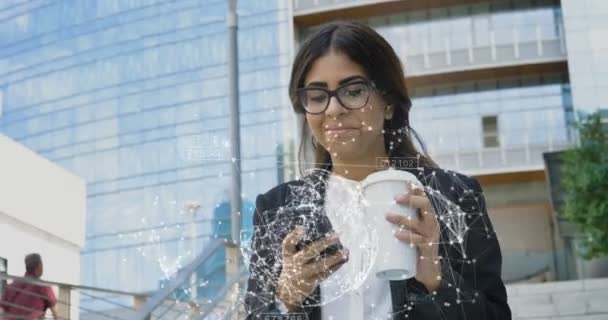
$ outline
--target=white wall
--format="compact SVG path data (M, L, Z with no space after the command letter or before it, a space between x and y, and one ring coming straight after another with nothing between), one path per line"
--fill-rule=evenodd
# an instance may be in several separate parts
M83 247L85 236L84 229L86 206L86 185L82 179L68 172L5 136L0 135L0 196L0 212L14 217L21 221L48 232L75 245Z
M33 252L40 253L44 262L44 280L74 284L80 284L80 251L84 244L86 201L86 184L82 179L68 172L8 138L0 134L0 257L8 259L8 274L20 276L25 273L24 256ZM72 309L72 319L78 319L78 295L73 294L71 299Z
M601 108L606 108L606 102L608 98L608 41L608 0L562 0L562 5L568 55L568 64L575 112L580 111L591 113Z
M23 276L25 272L24 259L25 255L33 252L40 253L43 259L44 265L44 274L42 279L50 281L74 284L78 284L80 279L80 256L78 247L66 244L65 242L41 232L36 234L33 229L12 222L6 223L6 215L0 213L0 243L2 243L0 250L0 256L8 260L8 274L18 276ZM79 296L74 292L70 300L71 308L71 319L78 319L78 311ZM58 289L54 287L56 296L58 296ZM5 245L10 243L13 245Z

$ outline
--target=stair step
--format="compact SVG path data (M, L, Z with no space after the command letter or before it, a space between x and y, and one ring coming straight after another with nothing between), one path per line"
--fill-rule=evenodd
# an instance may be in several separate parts
M514 319L523 319L538 320L551 319L572 320L576 319L591 320L608 319L608 279L592 279L587 280L556 282L537 284L508 285L508 299Z

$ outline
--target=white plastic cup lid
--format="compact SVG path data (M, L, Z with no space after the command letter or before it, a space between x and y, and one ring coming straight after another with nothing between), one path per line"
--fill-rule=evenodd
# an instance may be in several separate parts
M412 181L419 185L421 184L414 174L407 171L393 169L390 168L385 170L375 172L371 174L363 180L361 184L361 188L364 189L369 186L376 183L382 182L393 181L397 181L401 182L406 181Z

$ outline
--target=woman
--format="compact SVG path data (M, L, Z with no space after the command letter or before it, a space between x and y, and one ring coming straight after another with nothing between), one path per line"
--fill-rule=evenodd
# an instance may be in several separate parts
M295 112L305 114L304 137L310 129L316 169L304 175L302 179L282 184L257 197L249 281L245 304L249 319L274 319L276 314L293 313L293 319L365 319L511 319L505 288L501 278L501 252L487 212L479 183L472 178L439 169L429 157L417 151L413 142L414 132L409 123L410 102L400 61L391 46L371 28L358 23L336 22L324 25L303 44L294 61L289 90ZM367 258L364 243L374 247L365 224L355 203L358 183L373 172L383 169L383 162L415 174L425 187L395 198L398 203L418 208L418 217L411 219L388 212L386 222L400 226L395 238L417 248L418 256L416 278L399 281L384 281L375 277L363 266Z

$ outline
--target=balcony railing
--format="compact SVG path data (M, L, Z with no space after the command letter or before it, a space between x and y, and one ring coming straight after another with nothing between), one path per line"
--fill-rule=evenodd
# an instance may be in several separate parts
M459 48L455 44L456 40L448 36L443 38L443 47L432 50L429 39L423 39L416 53L404 43L398 47L397 52L404 63L407 74L411 76L422 76L431 74L480 69L500 67L515 65L565 61L567 57L565 42L563 34L563 26L560 22L557 26L557 38L546 37L547 26L538 25L504 30L488 30L488 39L481 44L474 44L473 34L463 35L466 39L466 45ZM527 40L522 39L525 33Z
M487 17L495 17L501 20L506 20L505 11L471 13L463 22L461 17L413 20L408 15L412 12L396 13L379 13L382 17L359 17L363 19L369 18L369 23L391 43L403 62L408 76L421 76L440 73L501 67L515 65L522 65L566 61L565 33L562 20L559 16L559 10L547 7L542 8L530 7L528 12L541 12L543 18L519 24L506 25L489 21ZM294 0L295 16L373 5L379 3L396 1L338 0ZM512 20L522 20L528 9L522 9L522 17L513 14ZM314 27L302 30L304 38Z
M479 146L474 148L461 149L457 147L455 151L442 152L437 146L439 142L429 143L429 152L432 158L443 168L457 171L471 175L475 175L521 171L538 170L544 168L542 153L566 149L573 145L572 131L565 125L558 125L532 128L525 128L515 132L504 132L499 135L499 147L481 147L482 136L476 135L462 135L436 139L449 140L456 146L463 145L461 141L479 141Z

